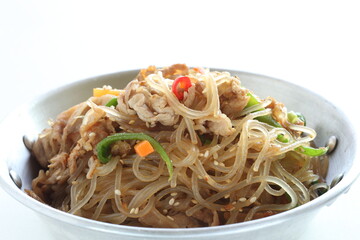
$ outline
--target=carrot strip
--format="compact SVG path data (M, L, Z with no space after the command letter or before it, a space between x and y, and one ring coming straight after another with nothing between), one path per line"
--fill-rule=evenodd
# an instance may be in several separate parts
M107 94L113 95L115 96L119 96L120 92L120 90L115 89L99 88L94 88L93 91L93 96L96 97L100 97Z

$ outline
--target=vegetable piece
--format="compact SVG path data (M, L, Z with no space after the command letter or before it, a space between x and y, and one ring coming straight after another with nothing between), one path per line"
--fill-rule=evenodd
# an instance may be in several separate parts
M306 155L314 157L316 156L320 156L324 155L328 151L328 147L312 148L313 147L301 146L295 149L295 150Z
M100 88L94 88L93 91L93 96L96 97L100 97L107 94L116 95L114 96L119 96L120 92L120 90L116 89Z
M290 140L283 135L284 134L280 134L277 136L277 140L284 143L288 143L289 141Z
M245 108L253 106L260 103L260 101L258 101L258 100L254 95L249 92L250 93L246 93L248 94L246 95L250 97L248 102L246 106L245 107Z
M104 106L111 107L112 106L116 107L118 104L117 98L113 98Z
M265 116L260 116L254 119L257 119L258 121L266 123L274 127L281 128L282 128L281 124L276 121L271 115L263 115Z
M306 120L305 118L301 113L297 112L290 111L289 113L288 111L287 117L289 122L293 124L295 124L299 122L300 121L304 123L305 126L306 124Z
M205 70L201 67L194 67L193 70L199 73L204 74L205 72Z
M199 135L201 134L198 135L203 146L204 145L208 145L213 141L205 135L206 134L203 134Z
M112 144L118 141L125 140L147 140L152 146L159 154L165 163L166 163L169 174L169 179L171 179L173 174L173 166L171 161L165 150L158 141L157 141L151 137L143 133L116 133L105 138L98 143L96 147L97 154L99 159L101 163L106 163L111 160L110 159L110 148Z
M172 85L172 91L180 101L181 100L184 98L184 92L188 90L192 85L190 78L185 76L183 76L175 79Z
M328 151L327 147L314 148L305 146L300 146L295 149L296 151L312 157L324 155ZM266 116L261 116L256 118L258 121L266 123L272 126L281 128L282 127L277 121L273 119L271 115L264 115ZM250 107L260 103L255 96L250 93L246 94L250 97L248 102L246 106L244 107ZM294 113L289 112L292 119L297 118L298 118L306 124L306 121L304 116L300 113ZM280 142L287 143L288 141L289 140L282 135L278 135L277 138ZM264 108L260 109L256 111L264 110ZM289 119L289 114L288 117Z
M263 122L275 127L281 128L282 126L269 114L270 115L266 115L255 118L256 119L261 122ZM246 95L250 97L248 102L245 108L253 106L260 103L254 95L250 93L249 93ZM262 109L256 110L258 111L265 110L265 108L260 108Z
M139 156L144 157L154 152L154 148L152 146L149 141L145 140L143 140L135 145L134 148L136 152Z

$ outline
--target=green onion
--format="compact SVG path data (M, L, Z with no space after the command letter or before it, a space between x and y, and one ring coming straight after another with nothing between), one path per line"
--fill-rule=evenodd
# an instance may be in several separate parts
M304 126L306 126L306 120L305 118L301 113L297 112L290 111L289 113L288 111L287 118L288 116L288 121L293 124L295 124L300 121L304 123Z
M113 98L104 106L111 107L112 106L116 107L118 104L117 98Z
M110 148L112 144L118 141L125 140L148 140L156 152L158 152L164 162L166 163L169 174L169 178L170 180L173 174L173 166L171 161L165 150L158 141L157 141L148 135L147 135L143 133L116 133L105 138L98 143L96 147L97 154L99 159L101 163L105 163L109 162L111 157L110 154Z
M268 115L261 116L254 118L261 122L267 123L269 125L280 128L282 127L270 114ZM245 108L250 107L256 105L260 103L254 95L250 93L249 93L246 95L250 97L248 102ZM255 111L255 112L258 111L265 110L265 108L261 108L261 109Z

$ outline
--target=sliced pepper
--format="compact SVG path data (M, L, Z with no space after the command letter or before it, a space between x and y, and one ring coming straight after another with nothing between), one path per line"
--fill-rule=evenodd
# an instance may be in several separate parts
M185 76L182 76L175 79L172 85L172 91L179 100L182 100L184 97L184 92L188 90L192 85L190 78Z
M113 98L104 106L111 107L112 106L116 107L118 104L117 98Z
M101 163L106 163L110 161L110 148L112 144L118 141L125 140L145 140L149 142L155 150L157 152L158 152L164 162L166 163L169 174L169 179L171 179L173 174L173 166L171 161L165 150L158 141L157 141L148 135L147 135L143 133L116 133L105 138L98 143L96 147L97 154L99 159Z
M303 146L299 146L301 147L297 147L295 150L306 155L314 157L316 156L320 156L324 155L328 151L328 147L312 148L313 147Z

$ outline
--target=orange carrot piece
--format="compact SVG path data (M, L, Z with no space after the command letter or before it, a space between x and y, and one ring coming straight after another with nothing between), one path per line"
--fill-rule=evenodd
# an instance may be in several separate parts
M143 140L135 145L134 148L136 152L139 156L144 157L154 152L154 148L152 146L149 141L145 140Z
M117 96L119 96L120 92L120 90L115 89L99 88L94 88L93 91L93 96L96 97L100 97L104 95L109 94Z

